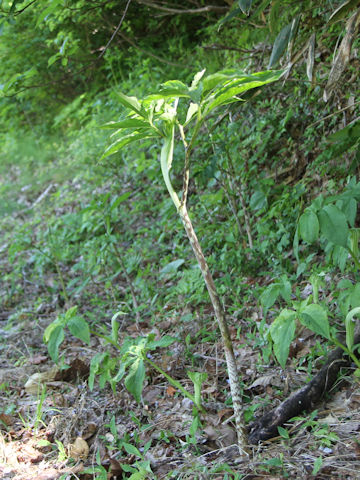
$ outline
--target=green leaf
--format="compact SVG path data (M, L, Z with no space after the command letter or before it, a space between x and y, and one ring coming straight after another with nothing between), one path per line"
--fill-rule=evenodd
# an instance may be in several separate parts
M72 317L76 315L78 308L77 306L72 306L67 310L65 314L64 319L65 324L67 324L67 323Z
M300 310L299 315L299 319L303 325L311 330L316 333L330 340L330 331L327 314L326 310L318 304L312 304L306 306Z
M62 0L52 0L49 6L41 12L42 13L38 16L36 24L36 29L44 19L50 15L55 11L59 4Z
M195 103L190 103L190 105L188 109L186 117L185 126L190 122L194 115L198 112L199 108L199 105Z
M353 287L352 291L349 298L352 308L360 307L360 283L356 283Z
M281 295L286 302L290 302L291 300L291 284L288 279L286 275L282 275L281 278L281 282L279 285L280 288L279 289Z
M281 311L279 316L275 319L270 328L270 334L272 339L274 343L273 350L274 348L274 353L282 368L285 368L286 363L289 353L289 348L292 341L294 337L295 331L295 319L296 315L294 311L286 309Z
M18 3L22 3L23 0L13 0L12 4L10 8L9 13L11 16L15 11L16 6Z
M189 87L182 82L178 80L174 80L163 83L160 88L159 95L155 94L154 97L162 98L171 97L186 97L190 98L190 94Z
M268 202L267 201L267 197L263 191L259 190L256 190L252 195L250 199L250 208L254 210L255 211L260 210L267 207Z
M272 68L279 60L283 54L289 43L292 29L292 22L283 28L277 36L275 40L270 58L268 68Z
M300 264L299 251L299 230L298 226L297 226L294 237L293 243L293 247L294 255L298 263L299 264ZM297 275L297 277L301 274Z
M339 208L334 205L325 205L318 213L320 225L321 232L324 237L336 245L346 248L349 234L349 230L345 215Z
M356 315L360 313L360 307L357 307L350 311L347 315L345 319L346 335L346 344L351 353L352 352L354 344L354 336L356 323L353 318Z
M319 457L315 460L313 468L311 475L316 476L320 470L322 466L323 462L322 457Z
M179 267L185 263L185 260L183 259L177 259L179 260L175 260L169 263L162 268L160 272L161 274L165 274L172 273L177 271Z
M260 301L262 305L266 310L270 308L275 302L278 297L279 296L281 287L278 283L274 283L276 284L272 284L265 288L260 297Z
M310 209L306 209L304 213L300 216L299 221L299 233L302 239L308 243L314 243L318 239L319 235L319 231L320 227L318 218L314 211Z
M90 333L89 326L85 319L79 316L74 316L68 321L67 325L71 334L85 343L89 345L90 343Z
M146 478L150 478L148 476L148 472L142 468L139 471L132 473L128 480L145 480Z
M138 449L134 445L127 443L123 442L122 445L128 454L133 455L134 455L137 457L142 458L142 455Z
M90 366L90 372L88 382L90 391L92 391L94 386L95 375L100 371L100 368L103 361L109 357L109 354L106 352L99 352L91 359Z
M220 20L219 25L219 31L221 27L221 26L234 18L238 15L243 13L242 9L241 8L237 8L233 10L230 13Z
M101 126L101 128L106 129L116 129L133 128L137 129L138 128L147 128L149 127L149 123L150 122L139 119L133 118L130 118L117 122L114 121L106 123L107 124Z
M289 432L284 428L280 426L277 427L279 435L283 438L285 439L289 439L290 438L289 436Z
M49 354L52 360L56 363L58 360L58 355L59 347L63 341L64 339L64 329L62 325L58 325L54 328L53 328L49 336L49 339L47 345Z
M206 109L206 115L217 107L229 104L240 100L242 99L235 97L238 95L251 89L259 87L275 81L279 79L283 73L283 71L265 71L250 75L242 75L241 77L230 80L221 88L212 95L206 99L205 103Z
M357 202L354 198L350 198L344 205L342 209L342 210L346 217L351 227L354 227L357 213Z
M126 377L124 382L127 389L134 397L137 402L140 403L144 380L145 378L145 369L144 362L141 358L137 358L132 364Z
M113 200L111 204L110 211L114 210L118 205L128 199L131 194L131 192L125 192L125 193L117 197Z
M170 337L172 336L165 335L159 340L149 341L146 345L146 349L153 350L157 348L167 347L178 340L174 337Z
M141 105L138 99L134 96L131 97L126 95L121 92L117 92L117 94L119 98L120 103L125 107L135 112L144 118L146 118L146 114Z
M162 174L167 188L173 202L176 208L179 209L180 205L180 202L178 197L172 186L169 173L172 165L174 146L174 126L175 125L171 124L169 133L166 137L164 141L163 146L161 150L161 155L160 159L161 167Z
M249 15L250 9L255 0L238 0L238 4L241 10L244 14L248 16Z
M198 86L201 80L205 73L206 69L204 69L196 73L192 82L190 90L195 90Z
M153 129L149 129L144 132L133 132L120 138L117 140L107 148L101 158L101 160L121 150L125 146L131 143L147 138L152 138L157 136Z

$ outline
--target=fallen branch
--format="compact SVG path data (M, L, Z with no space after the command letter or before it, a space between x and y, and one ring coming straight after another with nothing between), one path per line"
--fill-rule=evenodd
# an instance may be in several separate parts
M327 361L320 370L308 384L291 394L292 395L274 409L267 413L262 417L251 424L248 438L249 444L256 444L261 441L267 440L278 435L278 427L283 425L288 420L300 414L306 410L310 412L321 399L325 393L329 391L336 381L340 369L351 365L351 359L347 357L343 349L339 347L329 354ZM354 340L354 344L360 343L360 332L358 332Z

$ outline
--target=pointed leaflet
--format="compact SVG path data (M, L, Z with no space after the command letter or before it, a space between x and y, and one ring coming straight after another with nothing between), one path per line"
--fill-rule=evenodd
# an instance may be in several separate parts
M295 330L295 317L296 315L294 311L286 309L284 309L276 319L275 319L270 328L270 332L274 345L273 349L276 357L283 369L284 368L289 354L289 350L290 344L294 338Z
M74 316L68 321L67 325L71 334L85 343L89 345L90 343L90 332L88 323L81 317L79 316Z
M292 21L282 29L276 38L273 47L268 66L268 68L272 68L279 60L287 47L290 40L292 28Z
M194 78L192 82L190 90L191 89L195 89L197 88L200 81L205 73L206 69L203 69L203 70L195 74Z
M169 97L184 97L189 98L191 97L189 87L182 82L178 80L172 80L162 84L158 93L147 96L147 102L149 101L160 100Z
M245 77L248 75L243 71L232 69L227 69L214 73L216 74L209 75L203 80L203 84L204 94L208 94L211 91L216 87L220 88L220 84L224 85L232 79L241 77Z
M101 127L101 128L106 129L113 129L134 128L140 128L149 127L149 122L142 120L134 118L128 118L121 121L117 122L112 121L102 126Z
M316 333L330 340L330 332L328 320L327 313L324 308L317 304L312 304L304 307L300 312L299 319L303 325L311 330Z
M117 94L119 98L120 103L127 108L134 111L135 112L139 115L145 118L146 118L146 116L145 112L137 98L133 96L131 97L130 97L126 95L121 92L117 92Z
M318 239L319 235L319 222L316 214L310 209L306 209L299 219L299 233L302 239L308 243L314 243Z
M283 73L283 71L265 71L263 72L259 72L253 75L247 75L240 78L237 78L230 81L218 92L205 101L206 110L206 114L213 110L213 109L217 107L241 100L235 96L254 88L259 87L272 82L278 80Z
M155 131L153 129L149 129L142 132L133 132L120 138L117 140L107 148L101 158L101 160L119 151L124 146L142 139L151 138L156 137Z
M189 107L187 112L186 119L184 126L186 126L191 120L195 114L196 113L197 113L199 109L199 105L195 103L190 103Z
M320 210L318 214L320 225L321 232L324 237L328 240L336 245L341 246L347 249L347 242L349 234L349 230L345 215L343 213L337 206L333 205L326 205Z

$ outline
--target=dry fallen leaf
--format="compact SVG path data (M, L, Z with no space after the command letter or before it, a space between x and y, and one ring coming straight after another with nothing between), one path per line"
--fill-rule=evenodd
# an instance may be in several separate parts
M174 386L169 385L166 390L166 392L169 397L173 397L177 390L173 387Z
M89 447L87 443L83 438L79 437L77 437L74 443L69 445L68 449L69 453L69 456L75 460L84 459L88 458L89 451Z
M41 373L36 373L30 376L30 377L25 384L25 389L27 393L32 394L38 394L39 390L41 391L41 387L49 382L53 381L59 369L56 366L51 369Z

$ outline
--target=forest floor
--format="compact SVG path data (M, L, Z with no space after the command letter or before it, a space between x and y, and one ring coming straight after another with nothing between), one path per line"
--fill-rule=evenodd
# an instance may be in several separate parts
M43 286L35 284L26 268L20 276L22 284L21 292L6 300L13 265L7 256L12 241L9 236L0 239L1 271L5 280L1 288L3 300L0 317L0 476L3 480L98 479L146 478L221 479L349 479L360 478L360 383L350 376L352 371L344 372L337 385L326 397L319 399L316 411L304 413L279 430L279 436L252 448L250 457L245 461L238 456L231 408L228 403L229 390L220 337L208 342L203 334L190 350L184 340L152 353L152 360L191 392L193 383L187 378L187 371L197 370L209 374L202 387L202 399L206 412L200 416L201 426L194 421L193 405L152 367L147 368L141 404L137 403L120 381L114 391L107 385L101 389L97 380L91 391L87 383L91 359L99 352L107 352L115 358L116 350L97 336L92 336L89 346L67 334L61 348L67 369L59 369L50 358L42 337L46 328L67 307L54 289L54 272L43 270ZM315 335L306 329L292 346L291 359L285 371L273 362L263 365L258 350L252 345L251 332L236 310L229 319L246 405L246 415L248 422L276 406L294 390L306 384L322 362L298 365L298 360L311 351L317 342ZM119 338L145 336L152 332L158 340L164 334L184 339L189 333L194 337L202 328L211 333L217 329L209 303L196 313L196 307L191 306L196 322L181 322L188 312L188 305L179 303L179 307L168 312L165 305L156 322L145 319L137 322L135 316L125 315L120 322ZM3 230L9 232L13 226L15 235L29 228L31 216L36 214L31 209L24 214L2 220ZM111 330L111 314L78 302L79 310L93 308L93 313L105 319L101 321L102 331ZM247 305L254 319L261 317L261 311L257 305ZM31 206L34 200L30 198L22 203ZM66 208L74 208L73 196ZM44 198L35 207L41 211ZM119 279L117 288L126 288ZM250 285L255 278L243 279ZM53 293L45 295L46 287Z

